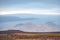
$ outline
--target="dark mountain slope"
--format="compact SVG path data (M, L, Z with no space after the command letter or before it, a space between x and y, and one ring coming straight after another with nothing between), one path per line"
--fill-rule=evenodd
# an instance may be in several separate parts
M9 30L5 31L0 31L0 34L5 34L16 33L22 33L24 31L14 30Z
M5 34L16 33L26 33L35 34L33 33L38 34L60 34L60 32L26 32L18 30L9 30L7 31L0 31L0 34Z

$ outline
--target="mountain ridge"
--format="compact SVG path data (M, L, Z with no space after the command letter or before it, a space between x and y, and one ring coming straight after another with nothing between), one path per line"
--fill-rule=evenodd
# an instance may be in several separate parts
M31 33L34 34L32 33L41 34L57 34L55 33L60 34L60 32L26 32L19 30L8 30L6 31L0 31L0 34L6 34L17 33Z

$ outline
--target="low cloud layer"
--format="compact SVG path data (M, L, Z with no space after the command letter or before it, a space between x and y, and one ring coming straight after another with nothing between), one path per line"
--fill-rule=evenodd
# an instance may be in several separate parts
M53 9L49 10L39 10L31 9L33 10L29 9L26 9L28 10L24 10L12 11L2 11L0 12L1 14L0 15L12 14L38 14L49 15L60 15L60 14L59 10L54 9L53 11Z
M1 29L0 30L0 31L5 30L20 30L28 32L49 32L60 31L60 26L58 25L56 25L52 23L39 24L34 24L30 23L26 23L24 24L18 24L14 26L8 25Z

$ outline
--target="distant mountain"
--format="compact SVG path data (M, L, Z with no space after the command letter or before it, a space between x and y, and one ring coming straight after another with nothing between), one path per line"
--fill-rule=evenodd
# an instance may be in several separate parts
M60 32L26 32L18 30L8 30L6 31L0 31L0 34L5 34L16 33L26 33L35 34L33 33L40 34L60 34Z
M16 33L22 33L24 31L16 30L8 30L4 31L0 31L0 34L5 34Z

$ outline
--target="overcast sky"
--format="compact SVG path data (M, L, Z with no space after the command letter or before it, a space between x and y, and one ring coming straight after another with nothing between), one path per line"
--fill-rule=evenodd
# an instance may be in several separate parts
M19 29L20 30L20 29L25 31L39 31L40 32L40 31L43 31L44 32L44 31L48 31L49 32L49 31L60 31L60 18L59 17L60 17L60 0L0 0L0 15L1 17L0 17L0 19L2 19L3 23L2 22L0 23L0 30L7 30L7 29ZM33 24L33 26L29 27L27 25L24 24L22 27L15 27L15 25L14 25L15 23L23 23L23 22L26 23L26 22L36 23L36 24L40 23L40 26L38 25ZM20 17L20 20L22 20L22 21L16 22L16 21L12 21L12 20L15 20L19 18L15 18L15 17L10 17L10 15L9 15L5 17L5 16L1 16L1 15L7 15L7 14L18 14L18 15L15 15L16 17ZM39 16L38 15L35 15L35 16L34 15L30 15L30 16L29 15L19 15L19 14L41 14ZM52 26L51 25L48 25L45 22L50 22L51 21L52 23L50 23L50 24L52 24L52 25L56 23L56 25ZM34 20L32 20L33 19L33 16L34 16L35 19ZM29 18L32 18L32 19L29 19ZM14 26L12 26L12 23ZM25 18L23 19L24 16ZM48 16L46 16L47 14ZM36 18L38 18L37 20ZM57 24L59 24L58 26ZM21 19L22 16L22 19ZM6 21L6 22L3 22ZM42 23L43 23L43 26ZM26 18L28 18L26 19ZM5 20L3 21L3 20ZM8 22L8 21L10 21ZM54 23L52 24L52 23ZM43 15L43 16L42 16ZM45 15L45 16L44 16ZM50 16L49 16L50 15ZM54 16L53 16L54 15ZM22 19L23 19L23 20ZM25 20L24 20L25 19ZM11 20L11 21L10 20ZM48 23L49 24L49 23ZM4 26L4 27L3 27Z
M16 13L23 14L45 14L48 15L46 14L51 15L60 15L60 11L59 13L60 9L60 0L0 0L0 15L11 14L18 14Z

